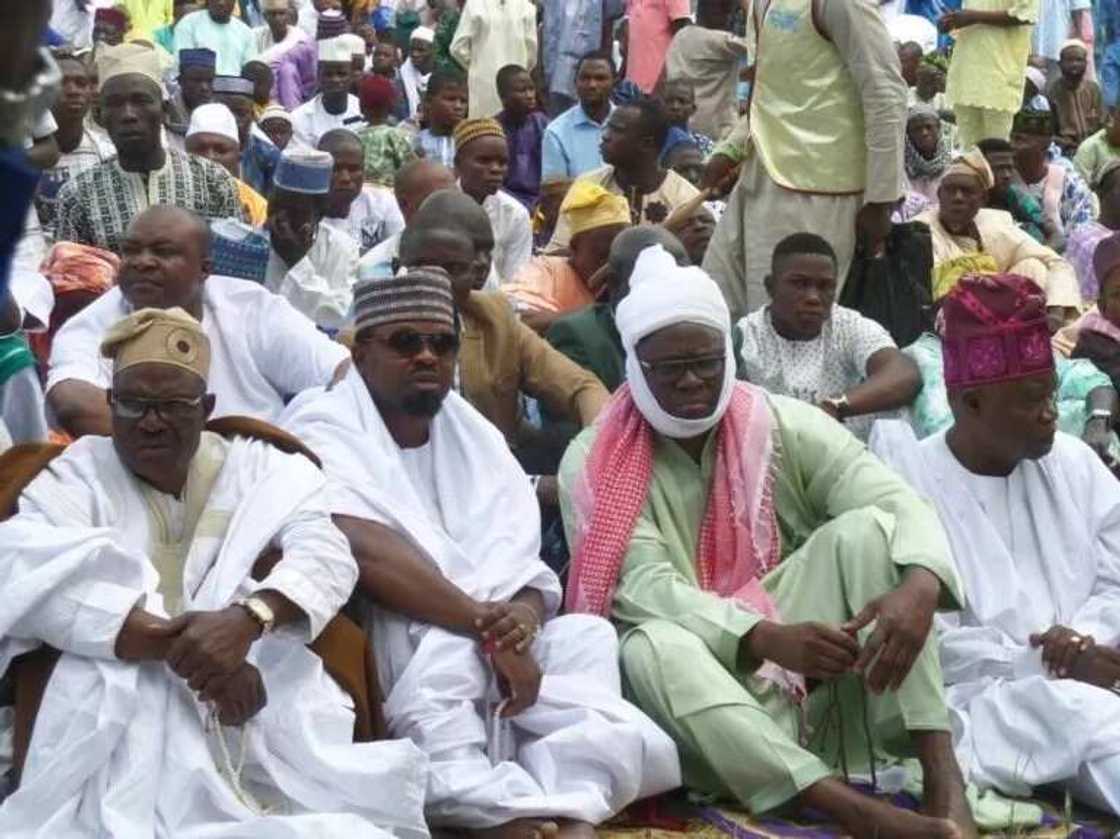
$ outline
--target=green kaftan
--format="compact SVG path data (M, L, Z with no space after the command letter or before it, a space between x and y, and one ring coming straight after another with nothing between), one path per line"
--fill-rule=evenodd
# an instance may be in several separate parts
M758 663L740 661L741 640L762 617L698 586L694 557L714 461L713 434L698 464L670 438L657 437L649 496L637 522L613 603L613 618L623 632L621 655L628 690L636 703L675 738L681 753L685 782L691 789L734 798L756 813L772 809L831 773L840 762L841 741L849 769L868 765L865 721L878 753L909 755L907 731L950 729L933 633L898 692L875 698L854 675L815 689L802 710L774 685L753 675ZM907 565L922 565L943 581L942 608L958 608L963 598L937 514L839 424L814 407L792 399L769 396L776 434L774 497L783 540L782 562L763 579L785 622L820 621L836 625L853 617L867 602L897 586ZM572 542L570 491L595 440L592 426L573 441L560 468L561 504Z

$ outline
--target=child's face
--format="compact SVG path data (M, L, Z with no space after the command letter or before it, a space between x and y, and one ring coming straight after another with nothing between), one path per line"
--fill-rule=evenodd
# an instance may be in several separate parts
M1062 51L1059 63L1059 67L1064 78L1071 82L1080 82L1087 70L1087 55L1084 50L1074 47L1070 47Z
M444 87L434 96L429 96L426 102L426 114L431 127L446 130L451 130L466 117L468 106L468 93L465 85L449 85Z
M507 88L503 93L502 99L504 110L516 114L529 114L536 106L536 91L531 78L528 73L519 73L510 80Z
M662 97L664 107L671 124L679 126L687 126L690 119L695 112L696 108L693 92L688 87L674 86L666 89Z
M928 64L921 64L917 71L917 82L916 86L918 94L923 100L928 101L939 92L943 92L945 88L945 74L935 67Z

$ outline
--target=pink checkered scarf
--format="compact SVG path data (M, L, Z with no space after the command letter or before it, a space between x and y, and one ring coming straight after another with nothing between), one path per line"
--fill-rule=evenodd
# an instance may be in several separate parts
M719 438L709 500L700 531L696 562L697 577L701 588L735 600L770 619L777 619L776 610L759 579L780 561L780 538L772 496L773 420L761 390L741 382L736 384L728 409L716 429ZM573 495L576 537L566 599L566 610L607 616L635 525L647 497L653 469L653 430L635 405L628 385L622 385L601 417L599 432Z

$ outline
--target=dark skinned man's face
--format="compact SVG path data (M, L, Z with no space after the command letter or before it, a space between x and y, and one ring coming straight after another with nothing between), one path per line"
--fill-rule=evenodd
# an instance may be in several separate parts
M209 258L197 229L183 219L148 213L137 218L128 229L121 247L121 261L117 282L125 299L135 309L152 307L164 309L178 307L188 310L196 309L202 292L202 285L211 268Z
M100 95L101 115L107 131L119 155L126 157L150 153L159 143L164 115L161 93L158 86L149 78L136 74L126 74L109 79L102 88Z
M175 366L157 363L142 363L127 368L116 375L108 395L111 407L112 437L115 450L126 468L143 480L157 487L184 480L197 449L207 418L213 409L214 397L206 394L206 385L199 376Z
M417 417L435 417L452 386L458 342L454 329L445 323L429 321L411 321L376 326L358 333L352 351L352 359L379 409Z
M770 313L774 324L784 336L807 340L819 336L825 322L830 315L837 291L837 269L834 261L825 254L793 254L779 260L776 272L766 279L766 286L771 296Z
M723 386L724 366L727 362L725 340L721 333L709 327L697 324L679 323L659 330L644 338L638 343L636 350L649 389L662 409L672 416L684 419L700 419L710 416L715 412Z
M207 9L211 18L215 23L224 24L230 21L236 0L207 0Z

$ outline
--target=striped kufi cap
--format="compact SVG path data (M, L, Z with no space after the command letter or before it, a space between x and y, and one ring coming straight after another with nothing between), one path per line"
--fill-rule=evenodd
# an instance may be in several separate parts
M363 331L377 326L408 321L424 321L441 323L455 327L454 302L450 278L442 268L431 266L403 269L394 277L364 280L355 287L355 334L360 335Z
M492 136L506 139L503 127L497 120L490 118L463 119L452 132L456 151L460 151L471 142L482 137Z

